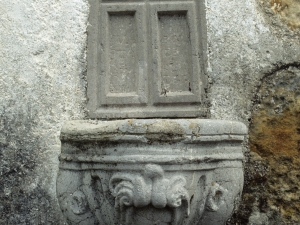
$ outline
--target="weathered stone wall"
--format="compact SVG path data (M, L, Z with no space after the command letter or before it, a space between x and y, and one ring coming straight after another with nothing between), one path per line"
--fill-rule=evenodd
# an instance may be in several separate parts
M298 88L300 53L298 2L290 0L283 1L255 0L244 1L234 0L206 0L208 47L208 61L207 74L209 81L207 92L210 103L210 116L214 119L224 119L239 120L250 126L250 149L245 143L245 152L248 157L245 167L245 186L242 204L228 223L253 224L269 224L300 223L298 199L300 194L297 186L298 178L298 135L299 103ZM30 0L2 0L0 4L0 122L0 224L64 224L56 199L55 185L60 147L59 135L61 124L67 120L86 118L86 84L85 80L86 68L86 32L88 13L88 0L69 0L65 1L49 0L38 1Z
M300 69L292 66L275 72L263 78L262 83L255 98L249 136L250 146L251 153L246 165L247 170L246 181L243 196L244 201L240 210L240 220L246 222L249 216L251 222L261 224L300 224L300 207L299 202L300 192L299 187L300 177L299 172L300 128Z
M25 0L2 0L0 6L0 134L0 224L63 224L56 198L55 183L58 166L58 155L60 151L60 142L59 138L60 128L63 121L75 118L85 118L85 69L86 27L88 6L86 1L61 1L47 0L43 1Z
M212 118L225 118L241 120L250 125L250 145L246 150L247 160L245 164L245 185L241 204L239 208L227 224L298 224L300 219L298 201L300 196L297 185L299 181L297 174L299 170L298 165L298 132L297 128L299 116L297 107L299 103L297 92L299 85L298 79L299 57L299 33L297 24L300 20L298 7L299 1L267 1L233 1L222 4L212 1L208 1L208 21L209 51L211 69L210 78L212 83L210 95L212 100L211 112Z

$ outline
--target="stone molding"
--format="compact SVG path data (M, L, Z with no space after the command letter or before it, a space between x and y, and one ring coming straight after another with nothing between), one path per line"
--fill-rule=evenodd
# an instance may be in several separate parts
M201 119L128 119L124 120L103 121L91 120L78 120L65 122L62 128L60 137L62 141L88 141L135 142L148 143L152 141L169 142L167 141L178 142L193 143L209 141L215 141L230 140L243 141L244 137L247 133L247 127L240 122L236 121Z
M156 223L174 225L199 224L223 224L232 212L242 190L243 182L243 171L242 166L244 157L241 144L247 132L246 126L238 122L195 119L181 119L175 120L157 119L137 120L103 121L72 121L65 123L61 133L62 151L60 158L60 169L57 181L57 192L61 208L70 224L143 224L148 225Z

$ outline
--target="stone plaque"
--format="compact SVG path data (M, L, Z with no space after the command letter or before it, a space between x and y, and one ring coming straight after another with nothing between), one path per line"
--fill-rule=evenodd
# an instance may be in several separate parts
M152 0L124 1L108 0L104 1L90 0L90 13L88 33L88 105L90 118L171 117L194 117L205 116L206 109L201 105L205 84L204 68L205 62L205 16L204 3L200 1L158 1Z

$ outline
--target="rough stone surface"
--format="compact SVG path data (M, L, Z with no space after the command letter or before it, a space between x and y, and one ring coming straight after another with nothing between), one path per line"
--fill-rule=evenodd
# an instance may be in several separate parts
M78 118L84 118L85 114L84 104L85 100L85 63L86 31L88 7L86 1L50 1L18 0L14 1L2 0L0 6L0 142L0 224L64 224L56 198L55 184L58 167L58 155L60 151L60 144L59 135L62 121Z
M299 23L300 19L299 14L299 1L295 0L263 0L258 2L258 9L263 15L265 21L268 25L272 34L282 40L289 42L299 43L299 36L300 32L299 27Z
M113 138L117 136L127 136L129 135L134 136L138 135L150 138L150 135L156 136L157 135L167 135L175 137L180 136L184 139L188 136L193 136L192 141L204 137L211 137L217 139L218 136L227 136L230 138L234 139L236 135L247 135L247 130L246 126L236 121L201 119L147 119L143 120L139 119L128 119L126 120L100 121L96 120L74 120L65 122L61 130L61 135L60 137L62 141L75 141L108 140L108 138ZM162 137L160 139L165 140Z
M63 121L85 118L86 104L86 89L85 74L87 64L85 59L86 39L86 31L88 16L88 4L86 0L69 0L65 1L45 0L41 1L27 0L2 0L0 4L0 119L0 161L1 172L0 183L0 216L2 224L63 224L64 220L60 217L55 192L55 181L58 168L58 156L60 152L59 132ZM299 67L300 56L299 33L296 27L290 30L287 8L277 12L269 0L251 0L247 1L231 0L207 0L205 4L207 27L207 48L208 66L205 72L209 83L206 94L210 103L209 112L211 118L243 121L247 125L251 120L252 105L257 102L254 97L265 76L274 76L277 70L283 71L291 66ZM251 177L266 173L270 160L257 151L258 157L249 157L245 170L247 188L256 187L256 182ZM257 221L259 216L264 220L269 213L247 206L247 200L260 194L256 190L253 195L243 195L245 200L241 210L235 215L236 221ZM296 169L296 164L275 158L272 162L273 168L279 168L283 165ZM274 221L286 220L288 213L275 210L272 217ZM278 203L290 195L284 190L277 200L272 199L272 205L283 205ZM279 191L282 186L270 187L267 184L266 189ZM295 5L298 1L281 1ZM279 178L278 182L288 183ZM297 162L297 158L293 157L293 162ZM296 222L295 213L292 218ZM269 90L275 90L274 86ZM258 204L264 205L264 201Z
M260 83L263 76L282 67L294 64L299 61L299 42L291 42L289 38L282 35L278 34L279 38L272 33L273 28L280 34L280 30L271 27L269 23L265 22L265 12L259 8L259 5L254 1L241 2L241 1L227 1L220 5L218 1L207 1L208 34L209 70L209 79L212 84L210 88L211 104L211 114L212 118L222 118L226 117L245 121L250 120L251 116L252 99L257 87ZM295 33L295 38L298 37Z
M292 31L283 23L275 12L271 9L272 5L267 1L224 1L221 5L219 1L207 1L208 38L209 68L208 67L210 85L209 94L211 101L211 108L210 106L211 117L220 119L228 118L243 121L246 123L252 121L252 108L256 101L254 97L264 77L272 76L278 71L286 69L291 66L299 66L299 36L297 30ZM245 182L243 200L240 208L227 223L230 224L255 224L255 221L265 221L266 224L284 224L289 222L284 215L283 211L276 209L276 205L290 195L285 191L276 197L277 193L281 190L281 180L278 180L276 187L265 186L265 190L260 192L259 190L251 191L252 195L246 194L250 189L260 187L268 168L268 163L263 160L258 160L251 158L248 152L253 149L246 149L248 159L245 165ZM274 210L268 210L264 211L265 203L270 196L260 193L272 193L273 199L270 207L274 207ZM280 168L283 163L279 160L273 160L273 168ZM293 123L294 118L293 116L288 119L289 123ZM269 90L273 93L276 89L273 85ZM290 216L297 217L297 212ZM275 174L275 172L273 179L278 179ZM283 79L288 81L287 76ZM285 184L290 181L286 180ZM292 193L296 193L295 189Z
M260 219L266 222L260 224L298 224L300 221L300 208L299 201L300 193L298 185L300 181L299 170L299 149L300 137L299 133L300 109L300 72L299 68L293 67L281 70L264 78L257 94L249 133L250 149L253 153L248 162L248 184L245 186L243 195L244 201L239 210L245 214L241 218L242 223L246 223L250 213L249 223L257 224L255 221ZM246 213L244 209L248 210Z
M296 0L273 0L269 2L271 5L272 10L280 15L281 20L291 29L293 30L299 28L300 28L300 17L299 13L300 9L300 2Z

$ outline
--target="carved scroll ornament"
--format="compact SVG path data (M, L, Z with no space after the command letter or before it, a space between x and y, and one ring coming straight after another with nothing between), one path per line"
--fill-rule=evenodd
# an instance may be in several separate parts
M125 207L135 206L136 207L143 207L152 204L156 208L163 208L167 206L174 208L180 207L183 201L187 202L185 212L186 216L188 216L190 212L189 198L189 194L185 187L186 181L184 177L179 175L168 178L170 179L165 178L163 169L159 166L150 164L145 167L143 174L125 173L116 173L111 177L109 185L111 193L115 198L115 208L119 214L124 212Z

